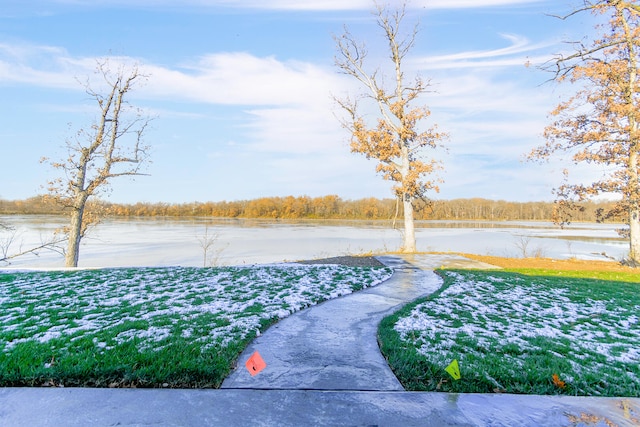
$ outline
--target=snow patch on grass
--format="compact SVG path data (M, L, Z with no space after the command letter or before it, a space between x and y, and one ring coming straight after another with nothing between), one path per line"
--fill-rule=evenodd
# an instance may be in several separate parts
M554 365L554 358L569 367L561 373L565 379L575 379L591 375L596 371L604 383L618 381L622 378L638 384L640 380L638 368L640 364L640 330L637 313L640 306L598 293L592 297L589 289L577 290L568 286L553 286L540 279L539 283L527 283L519 276L476 276L470 272L443 271L454 282L436 297L416 305L409 314L399 318L394 327L403 341L414 346L419 353L432 363L441 364L456 358L471 364L466 366L468 375L476 375L475 369L484 370L482 363L504 365L505 370L517 370L539 362L539 353L545 353L550 365Z
M134 343L140 351L159 351L173 339L184 339L202 344L202 351L243 339L258 332L265 321L286 316L324 300L351 293L355 290L376 285L389 278L393 272L387 268L352 268L335 265L315 265L282 264L250 267L203 268L152 268L0 273L0 355L10 356L18 346L32 342L48 344L58 349L73 351L74 343L88 340L94 344L96 353L103 352L126 343Z

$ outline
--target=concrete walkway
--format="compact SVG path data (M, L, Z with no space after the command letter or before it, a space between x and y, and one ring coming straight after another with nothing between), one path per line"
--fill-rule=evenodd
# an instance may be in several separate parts
M405 392L388 367L377 346L376 331L380 319L411 300L434 291L440 286L440 280L431 270L442 265L455 266L481 266L473 261L458 256L442 255L417 255L408 257L386 256L378 259L397 270L391 279L376 287L318 305L293 315L270 328L241 355L238 366L219 390L99 389L63 388L0 388L0 426L242 426L247 425L268 426L328 425L337 426L637 426L640 418L640 399L614 398L593 398ZM251 378L243 363L257 349L268 365L263 371Z
M222 388L320 390L399 391L404 390L380 353L377 341L377 327L381 319L402 305L433 292L441 286L442 281L434 272L418 269L401 258L395 257L379 257L380 261L394 268L395 272L391 279L379 285L342 298L331 300L284 319L272 327L254 341L239 358L238 368L222 383ZM258 351L268 367L252 378L244 364L254 351Z

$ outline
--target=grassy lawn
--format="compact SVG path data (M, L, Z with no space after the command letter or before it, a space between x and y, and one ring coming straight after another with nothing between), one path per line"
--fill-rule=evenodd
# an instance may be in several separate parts
M512 267L512 271L439 270L445 284L437 293L409 305L382 321L379 331L382 351L405 388L412 390L491 393L498 392L553 395L624 396L640 397L640 274L628 272L606 272L553 270L537 268L521 270ZM461 379L455 380L444 370L455 358L459 362Z
M145 268L36 272L0 272L0 386L43 386L150 387L218 387L229 372L239 354L255 336L279 319L311 305L379 283L390 276L392 270L385 268L361 268L332 265L284 265L214 268Z

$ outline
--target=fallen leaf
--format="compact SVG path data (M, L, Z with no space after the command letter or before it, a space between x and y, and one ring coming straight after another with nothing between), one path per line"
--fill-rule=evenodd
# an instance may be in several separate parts
M557 374L553 374L552 378L553 384L557 387L561 389L563 389L566 387L566 383L560 379L558 375Z

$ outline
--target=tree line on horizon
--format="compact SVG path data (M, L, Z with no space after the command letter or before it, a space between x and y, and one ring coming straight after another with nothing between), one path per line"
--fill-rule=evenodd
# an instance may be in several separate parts
M140 202L132 204L113 203L101 200L88 202L88 210L102 216L125 217L209 217L232 218L297 219L401 220L403 206L390 198L380 199L371 197L354 200L345 200L335 194L321 197L311 197L307 196L265 197L248 200L208 202L173 203L158 203ZM557 205L553 202L538 201L534 202L518 202L477 198L468 199L436 200L427 203L423 201L418 205L415 214L416 220L511 220L534 221L555 221L557 212ZM50 202L45 198L37 196L24 200L0 200L0 214L9 215L51 214L62 215L67 213L64 207ZM590 201L584 203L573 215L573 222L595 222L601 220L600 213L609 209L616 202L606 201L596 202ZM623 217L608 219L612 222L623 222Z

